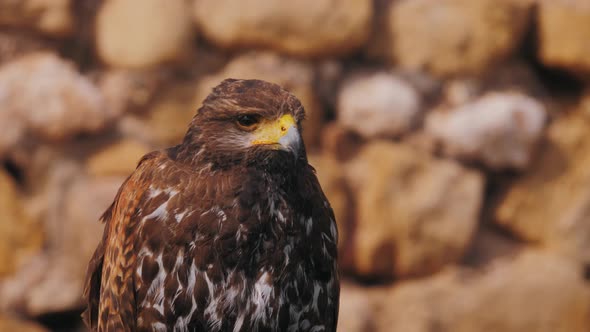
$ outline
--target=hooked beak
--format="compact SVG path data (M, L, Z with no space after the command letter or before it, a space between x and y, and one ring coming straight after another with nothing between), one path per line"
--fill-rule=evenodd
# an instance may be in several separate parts
M295 154L299 151L301 144L301 137L294 119L290 114L284 115L276 121L268 122L263 124L253 133L254 139L252 142L253 145L272 145L277 147L277 148L289 151Z

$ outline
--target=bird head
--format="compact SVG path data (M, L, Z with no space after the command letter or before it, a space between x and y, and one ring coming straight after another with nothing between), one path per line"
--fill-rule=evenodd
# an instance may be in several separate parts
M261 163L277 160L305 160L305 149L301 135L301 123L304 117L304 110L299 100L293 95L278 85L260 80L246 80L226 79L213 89L210 95L203 101L203 105L198 111L191 123L183 144L193 147L193 153L201 155L202 159L213 162L230 164L245 161L255 163Z

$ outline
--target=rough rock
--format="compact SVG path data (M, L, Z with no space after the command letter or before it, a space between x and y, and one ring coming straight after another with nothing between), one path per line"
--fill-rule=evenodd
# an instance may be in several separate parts
M343 161L349 160L355 156L362 145L364 141L362 137L341 125L336 121L327 123L322 129L321 136L321 147L322 151L335 158L336 160Z
M543 102L548 95L548 91L531 65L521 60L514 60L503 63L501 67L477 77L469 76L450 79L445 81L434 101L440 103L445 107L457 107L470 102L491 92L502 93L523 94L534 98Z
M147 144L131 139L122 139L104 147L89 157L86 163L86 168L90 175L96 176L129 175L134 171L140 159L144 155L152 150Z
M73 32L74 24L73 8L71 0L2 0L0 3L0 25L22 28L34 29L49 36L58 37L63 37L68 36Z
M35 323L14 318L7 316L2 315L0 318L0 331L7 331L30 332L49 332L47 329Z
M372 27L370 36L366 45L365 52L370 59L383 60L392 58L393 54L393 45L394 41L392 35L392 31L390 27L391 18L393 14L393 10L392 8L399 0L373 0L374 14L372 21Z
M473 239L471 247L464 258L461 262L464 266L469 266L478 268L481 267L485 269L485 265L489 264L496 260L506 257L513 257L519 253L526 249L526 244L495 227L485 219L483 225L479 227ZM484 212L485 217L489 215Z
M339 313L338 330L349 332L358 332L371 331L372 323L375 318L374 313L378 297L375 291L367 288L360 287L351 283L343 282L341 284Z
M489 93L476 100L451 109L442 109L429 113L426 119L425 130L440 144L447 155L481 162L493 169L511 168L518 169L525 169L529 164L535 147L542 137L546 119L545 107L534 99L524 95L515 93Z
M107 177L97 177L81 178L73 183L65 193L61 207L63 212L61 221L57 219L51 220L53 228L50 234L52 244L56 250L49 254L55 258L46 271L42 282L38 284L30 291L27 311L36 315L47 312L64 311L73 309L79 306L87 264L102 235L103 224L98 221L100 216L112 202L119 188L126 176L111 176ZM51 215L47 218L56 218L56 215Z
M147 107L146 111L138 114L129 114L123 118L118 124L120 130L124 136L133 137L149 143L155 147L167 147L173 145L179 144L182 140L188 128L190 122L196 112L195 89L196 83L192 81L186 82L178 82L164 86L153 99Z
M49 140L62 140L82 132L94 132L104 127L106 123L114 117L104 106L104 101L100 92L90 81L75 70L72 63L66 61L51 53L44 52L31 54L4 64L0 69L0 104L3 105L0 111L0 156L22 140L34 138L41 138Z
M421 112L421 101L418 92L409 84L388 72L383 71L356 76L344 82L338 98L338 120L343 126L353 130L366 138L377 137L390 137L397 136L407 133L416 123Z
M67 161L55 162L50 168L46 186L39 189L27 207L42 216L47 238L44 253L24 266L11 278L0 283L0 308L11 308L32 316L75 310L82 306L81 297L87 264L102 234L103 224L98 222L100 216L112 202L119 187L124 182L125 176L90 177L84 176L80 166L73 162Z
M222 48L255 47L263 47L290 54L301 56L321 56L346 54L360 47L367 40L370 30L370 22L372 15L372 0L342 0L336 5L330 0L280 1L251 0L236 1L199 0L195 1L194 14L195 20L206 38Z
M583 278L583 272L579 266L550 253L531 251L526 251L514 258L501 260L487 267L487 270L477 272L470 269L453 268L433 277L421 280L402 283L392 287L384 299L375 321L375 331L410 332L429 332L435 330L439 332L525 332L586 332L590 323L590 290Z
M34 52L52 48L56 44L44 39L40 38L28 32L10 30L6 31L0 30L0 64L13 60L20 56Z
M577 74L581 71L586 73L590 72L590 46L588 43L588 37L590 34L590 2L582 0L544 0L539 2L538 26L539 34L539 57L544 64L565 69Z
M42 228L27 215L25 213L22 202L22 198L17 189L16 185L11 177L0 168L0 263L0 280L4 277L8 276L12 273L29 258L40 250L43 243L43 235Z
M148 71L126 70L115 69L101 73L97 84L105 100L106 106L112 113L120 115L129 112L141 112L146 110L149 104L160 89L163 82L167 81L164 74L157 71Z
M495 221L521 238L533 242L558 250L590 264L590 225L587 218L590 208L590 130L590 118L588 110L581 109L558 117L548 128L546 142L533 163L531 170L514 181L500 201L495 212Z
M181 142L188 128L190 122L196 113L197 105L195 98L195 88L196 84L192 82L178 84L171 86L160 95L154 102L148 111L144 119L150 136L156 142L167 146L177 144Z
M494 91L500 92L505 91L517 92L528 95L537 99L542 100L547 97L549 93L546 82L542 81L538 72L531 64L522 59L516 59L505 62L499 67L489 72L483 77L479 77L477 81L480 94L487 92Z
M431 136L427 134L422 130L412 132L403 138L403 143L408 145L415 149L422 151L427 152L433 155L440 155L439 148L436 141Z
M579 103L579 110L587 115L590 114L590 86L588 87L587 87L585 91L584 91Z
M350 226L352 215L352 199L350 191L345 180L342 168L342 164L337 161L331 156L324 154L319 155L311 154L308 157L309 162L316 170L318 179L323 190L330 203L335 215L338 228L339 238L339 248L341 253L348 244L349 238Z
M58 156L60 152L56 145L49 145L32 144L25 146L20 146L5 157L4 162L7 167L12 173L24 195L24 199L28 197L31 191L36 190L46 179L47 166Z
M153 66L164 63L179 61L186 57L194 33L187 1L181 0L107 0L100 9L96 21L96 48L101 59L108 64L115 67L140 68Z
M408 277L432 273L447 264L458 260L463 256L470 243L477 225L483 193L484 179L478 172L466 169L451 160L437 159L422 151L417 151L406 145L382 141L374 141L364 146L357 157L345 166L348 180L356 200L354 251L354 272L362 277L385 279L396 277Z
M441 76L469 73L480 73L510 56L519 46L530 20L530 5L524 2L505 0L445 0L441 1L425 0L406 0L397 2L389 8L394 12L390 15L389 28L394 42L390 44L394 49L388 52L394 57L391 59L403 67L411 69L422 69ZM387 50L381 52L388 54Z
M306 119L303 125L304 129L303 136L307 147L313 147L317 142L323 120L323 113L313 86L314 73L312 68L304 62L284 57L271 53L248 53L235 58L219 73L205 77L199 83L196 96L196 105L200 105L205 97L210 93L212 88L226 78L247 79L259 79L278 84L292 93L302 102L306 112Z

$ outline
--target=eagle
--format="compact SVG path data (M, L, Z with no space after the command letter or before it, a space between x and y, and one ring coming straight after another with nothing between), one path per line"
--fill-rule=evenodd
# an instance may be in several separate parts
M105 224L103 236L89 263L85 282L84 299L87 309L83 314L84 322L94 331L335 331L338 319L339 287L337 260L337 227L332 209L318 182L314 168L308 163L301 133L305 110L296 97L278 85L259 80L226 79L213 89L193 118L184 139L179 145L147 154L140 160L136 169L121 186L112 204L100 218Z

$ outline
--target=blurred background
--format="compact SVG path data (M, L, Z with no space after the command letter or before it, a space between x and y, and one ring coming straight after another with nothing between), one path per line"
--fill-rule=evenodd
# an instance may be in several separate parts
M212 87L225 78L259 78L281 84L301 99L307 111L304 136L312 162L336 213L340 231L340 264L343 275L339 331L449 332L590 332L590 1L586 0L152 0L0 0L0 331L86 331L79 318L82 308L81 295L86 265L103 231L98 219L142 154L180 142L192 116Z

